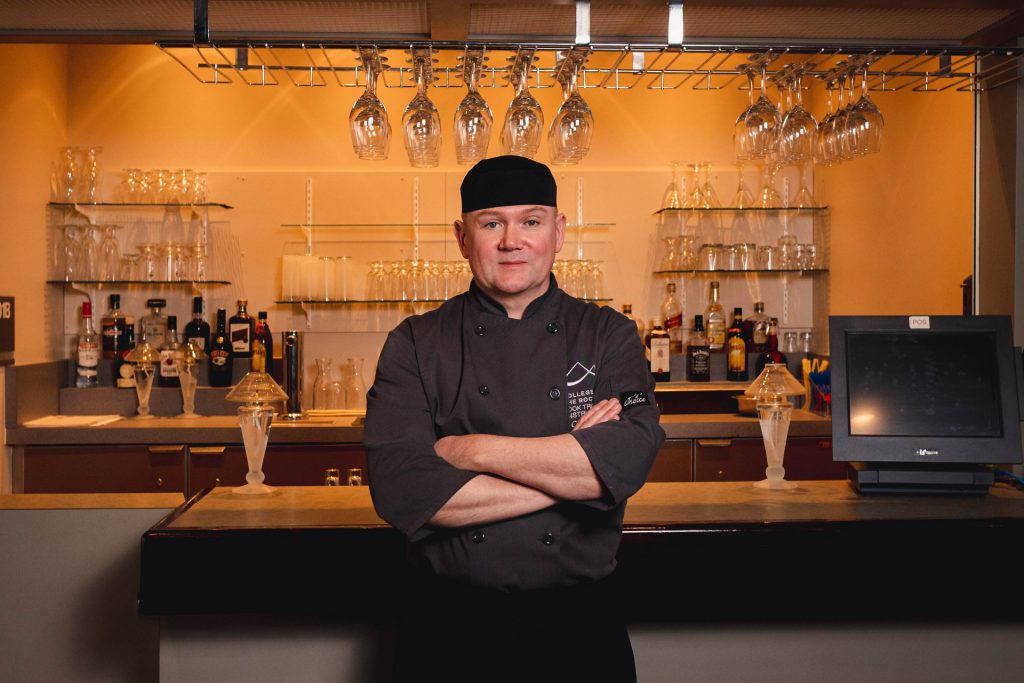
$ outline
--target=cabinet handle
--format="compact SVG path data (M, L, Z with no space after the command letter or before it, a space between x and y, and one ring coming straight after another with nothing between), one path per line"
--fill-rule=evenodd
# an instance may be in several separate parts
M163 479L159 476L156 481L156 486L160 489L163 485Z
M153 445L147 446L148 451L153 454L167 454L180 453L184 451L185 446L183 445Z
M193 455L219 455L224 453L226 449L226 446L197 446L189 448L189 453Z
M717 477L720 481L725 479L725 474L724 470L719 470L717 474Z
M215 484L216 486L220 486L221 485L221 481L219 477L217 478L215 478Z
M732 439L697 439L697 445L701 447L712 448L729 448L732 444Z

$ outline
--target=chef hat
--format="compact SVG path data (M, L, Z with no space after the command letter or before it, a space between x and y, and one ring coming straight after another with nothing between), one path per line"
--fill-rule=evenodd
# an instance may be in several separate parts
M488 208L507 206L534 205L557 207L557 189L554 177L546 165L521 156L507 155L481 160L468 171L461 185L462 214Z

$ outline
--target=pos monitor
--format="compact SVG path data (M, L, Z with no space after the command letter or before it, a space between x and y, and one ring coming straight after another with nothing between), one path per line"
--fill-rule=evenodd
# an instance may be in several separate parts
M994 478L985 464L1022 463L1018 376L1020 352L1013 347L1010 318L1006 316L831 316L830 329L833 459L851 463L850 482L860 492L985 493Z

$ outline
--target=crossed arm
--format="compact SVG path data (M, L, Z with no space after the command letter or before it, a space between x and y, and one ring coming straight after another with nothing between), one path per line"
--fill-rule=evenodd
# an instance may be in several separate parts
M434 448L437 455L458 468L480 473L460 488L430 520L431 524L444 527L453 527L493 522L526 514L549 507L561 500L592 500L602 494L602 484L579 442L569 434L532 438L510 437L482 434L459 436L447 436L437 441ZM595 404L579 421L573 431L584 429L611 420L618 420L622 408L617 399L612 398Z

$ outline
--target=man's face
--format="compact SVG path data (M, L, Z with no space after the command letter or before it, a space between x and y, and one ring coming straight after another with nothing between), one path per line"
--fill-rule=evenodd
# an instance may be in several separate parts
M566 218L553 207L522 205L490 208L464 214L461 220L454 223L454 232L463 256L468 259L477 284L486 293L509 308L520 308L547 290L549 274L557 252L562 249Z

